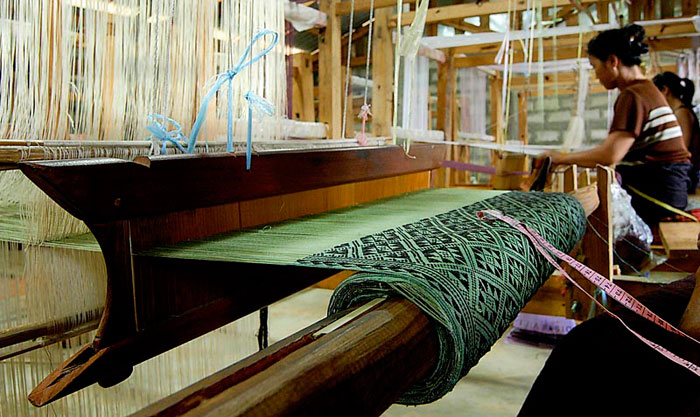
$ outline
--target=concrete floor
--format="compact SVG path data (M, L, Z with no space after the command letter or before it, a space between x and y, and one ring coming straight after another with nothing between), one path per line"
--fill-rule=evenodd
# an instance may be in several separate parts
M534 380L552 350L505 343L501 338L492 349L467 376L460 381L453 391L435 403L414 407L395 405L391 407L383 414L388 417L431 416L444 416L503 417L516 416ZM323 289L308 289L270 306L270 345L324 317L332 291Z

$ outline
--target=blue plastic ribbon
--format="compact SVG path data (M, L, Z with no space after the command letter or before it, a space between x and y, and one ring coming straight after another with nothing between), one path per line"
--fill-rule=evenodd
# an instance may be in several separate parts
M240 58L236 66L225 72L216 75L212 78L214 83L205 96L191 131L191 135L188 141L187 153L193 153L197 139L204 122L207 108L210 101L224 84L228 82L228 101L229 99L228 118L227 147L229 152L233 151L233 87L231 81L236 75L246 68L257 62L271 50L276 44L278 40L278 33L265 29L259 32L253 37ZM253 45L261 38L267 35L272 35L273 38L269 45L262 51L248 60L245 60L250 54ZM249 133L251 128L251 123L249 120ZM253 109L249 109L250 114Z
M252 121L254 110L256 115L261 119L266 115L270 116L274 115L275 109L273 105L263 98L254 93L251 89L244 96L248 103L248 125L246 153L246 170L250 170L251 163L252 141Z
M183 146L187 141L186 137L182 132L182 126L172 118L158 114L148 114L148 121L151 124L145 127L151 132L151 140L157 139L162 147L161 153L165 155L167 142L172 143L183 152L186 152ZM167 123L169 123L176 129L172 130L168 130Z

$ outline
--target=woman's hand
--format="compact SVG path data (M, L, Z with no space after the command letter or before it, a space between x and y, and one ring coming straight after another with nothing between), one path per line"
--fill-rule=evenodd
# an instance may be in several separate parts
M564 155L559 152L553 151L545 151L537 156L537 159L543 159L547 157L551 158L552 165L559 165L563 164L562 159Z

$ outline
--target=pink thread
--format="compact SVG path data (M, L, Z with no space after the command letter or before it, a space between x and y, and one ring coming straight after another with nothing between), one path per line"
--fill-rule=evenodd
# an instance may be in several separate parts
M571 266L592 283L630 310L672 333L677 334L700 344L700 342L679 330L652 312L632 296L611 281L557 249L536 232L526 225L495 210L486 210L476 213L480 219L489 220L495 218L508 224L528 237L537 251L541 253L549 263L556 267L566 278L603 309L607 313L619 321L627 329L644 343L673 362L700 376L700 367L678 356L659 345L645 338L633 330L619 317L606 308L587 292L551 257L550 253L554 255Z
M368 117L372 116L372 113L370 111L370 105L366 103L362 105L361 110L358 116L362 121L362 127L361 132L357 133L356 138L358 144L362 146L366 146L368 142L368 138L366 134L366 124Z

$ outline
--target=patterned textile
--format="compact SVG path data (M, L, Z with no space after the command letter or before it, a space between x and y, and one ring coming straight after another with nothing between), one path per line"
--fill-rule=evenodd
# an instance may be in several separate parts
M527 237L503 222L490 222L477 219L476 212L487 209L498 210L529 225L560 250L569 253L584 234L586 222L584 212L577 200L567 194L527 192L511 192L429 218L343 244L297 261L302 265L362 271L342 283L335 291L329 307L330 314L379 296L398 295L409 298L437 322L441 354L435 371L428 377L411 387L398 402L406 404L420 404L437 400L452 389L459 379L467 373L501 336L525 304L553 271L553 267L533 248Z

